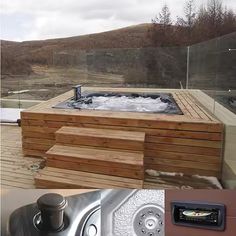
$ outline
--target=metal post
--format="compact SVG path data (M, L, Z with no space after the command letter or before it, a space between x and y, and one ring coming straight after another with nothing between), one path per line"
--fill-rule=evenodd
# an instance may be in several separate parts
M186 78L186 89L188 89L189 85L189 54L190 46L187 46L187 63Z

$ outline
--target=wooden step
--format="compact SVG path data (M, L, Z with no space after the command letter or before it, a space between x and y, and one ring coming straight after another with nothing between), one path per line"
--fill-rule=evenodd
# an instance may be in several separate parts
M143 132L124 131L118 130L104 129L90 128L86 128L70 127L64 126L57 131L56 132L56 143L64 144L77 145L94 146L99 147L112 148L126 150L144 150L145 133Z
M45 167L45 168L39 171L35 176L35 184L36 188L45 188L49 189L56 188L60 189L63 188L70 188L74 189L79 188L94 188L98 189L103 188L135 188L139 189L143 187L143 180L140 180L129 178L118 177L106 175L91 173L79 171L68 170L56 168L49 167Z
M143 153L141 152L137 153L120 151L116 150L107 150L95 148L83 147L68 146L62 145L55 145L46 152L46 165L48 166L67 169L73 170L84 171L95 173L110 175L133 178L143 179Z

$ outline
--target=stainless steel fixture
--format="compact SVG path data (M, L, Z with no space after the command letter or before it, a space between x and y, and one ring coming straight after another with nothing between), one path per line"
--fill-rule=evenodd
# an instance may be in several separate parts
M103 224L102 231L102 235L107 236L164 236L164 190L104 190L101 195L102 197L101 202L102 212L101 217Z
M13 212L10 217L8 228L8 235L13 236L25 236L27 235L42 236L40 235L49 236L101 236L101 217L100 200L101 198L100 191L91 192L68 197L64 197L58 194L52 194L52 193L44 195L38 199L37 204L36 203L21 207Z

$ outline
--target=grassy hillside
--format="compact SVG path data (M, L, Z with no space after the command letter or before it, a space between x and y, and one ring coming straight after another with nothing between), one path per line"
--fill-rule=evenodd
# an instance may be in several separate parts
M132 26L115 30L99 33L66 38L51 39L45 40L14 42L1 40L2 62L2 74L26 74L31 73L30 66L34 64L51 65L53 62L53 52L57 51L68 50L77 50L82 49L87 50L91 49L112 48L134 48L147 47L152 45L150 40L147 36L147 33L152 24L139 24L141 25Z

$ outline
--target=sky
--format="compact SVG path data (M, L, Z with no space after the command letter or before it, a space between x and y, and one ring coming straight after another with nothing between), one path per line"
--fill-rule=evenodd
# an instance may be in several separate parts
M152 19L158 14L165 3L169 6L173 20L178 16L183 15L183 8L185 0L0 0L0 38L7 40L18 41L33 40L53 38L67 37L101 32L142 23L150 23ZM236 0L223 0L224 4L236 11ZM208 0L194 0L197 6Z

